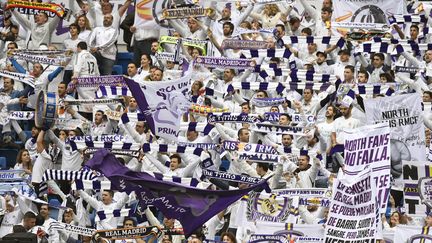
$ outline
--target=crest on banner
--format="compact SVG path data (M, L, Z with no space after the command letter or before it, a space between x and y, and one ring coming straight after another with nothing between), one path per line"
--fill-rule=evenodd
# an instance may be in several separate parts
M419 179L418 188L418 190L422 203L424 203L427 207L432 208L432 177L423 177Z
M252 192L250 195L247 202L247 207L246 216L248 221L253 221L258 220L262 221L279 222L286 222L289 218L290 215L296 215L298 212L296 207L294 207L294 200L296 199L290 198L277 196L276 194L268 194Z

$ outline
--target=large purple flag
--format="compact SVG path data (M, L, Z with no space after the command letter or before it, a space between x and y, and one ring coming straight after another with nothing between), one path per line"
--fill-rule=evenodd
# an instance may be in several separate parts
M148 205L155 205L166 217L178 219L183 227L185 235L188 237L193 231L201 226L212 217L251 191L257 189L264 188L268 186L265 180L246 189L239 190L221 191L204 190L186 186L179 183L169 182L159 180L144 172L137 172L131 171L117 160L114 155L110 154L107 150L99 150L92 159L85 164L92 169L100 172L111 181L112 188L116 190L128 192L135 191L140 202L140 206L144 208Z

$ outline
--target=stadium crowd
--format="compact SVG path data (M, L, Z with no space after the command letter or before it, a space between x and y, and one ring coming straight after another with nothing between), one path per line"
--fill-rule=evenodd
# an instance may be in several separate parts
M431 80L428 71L414 73L398 72L397 66L426 70L432 67L432 50L402 51L396 55L383 51L355 52L368 37L355 38L330 26L334 7L331 0L315 1L321 4L313 7L308 0L284 1L214 1L205 17L192 17L163 20L167 28L144 28L134 25L134 2L127 0L118 7L107 0L70 1L65 5L71 12L68 37L60 44L52 43L51 38L61 18L41 11L33 15L23 14L3 3L3 21L0 31L0 109L0 149L19 151L9 170L22 170L22 177L28 180L30 193L17 189L2 192L0 199L0 238L12 233L29 232L37 234L39 242L90 242L91 236L56 228L56 222L99 230L145 226L157 226L163 230L183 228L179 221L165 216L155 207L149 206L139 214L101 217L97 212L137 207L137 194L108 190L77 189L72 180L45 180L46 171L84 171L86 162L92 159L92 153L86 153L86 147L72 146L75 137L93 140L105 138L119 143L152 144L216 144L218 149L208 148L201 157L194 154L157 151L121 154L121 149L111 151L130 171L160 173L168 177L194 178L206 184L209 190L235 190L247 188L248 184L203 177L203 157L212 157L212 170L266 179L272 190L284 189L319 188L326 189L326 197L330 198L333 179L345 171L343 153L332 151L346 142L342 131L367 125L364 101L387 95L382 93L355 94L348 103L344 98L348 90L371 84L389 87L393 96L418 92L426 105L432 101ZM176 131L177 142L154 134L146 121L123 118L146 113L140 110L140 100L129 93L107 105L97 103L98 85L80 85L79 78L112 75L119 49L119 38L123 38L128 52L133 53L124 75L140 84L178 80L188 72L192 73L188 95L190 109L180 117L180 130ZM166 231L156 241L167 243L216 241L227 242L247 242L253 230L237 222L244 212L239 200L214 216L188 237ZM393 231L398 224L432 226L432 215L417 218L404 212L404 202L401 189L392 188L387 211L382 217L384 231ZM424 31L431 24L428 19L425 23L392 24L389 29L375 31L377 36L410 43L431 43L431 35ZM10 113L29 115L40 105L36 95L41 91L56 93L57 119L53 127L37 127L33 119L12 119ZM233 149L220 153L219 149L230 141L240 144L266 145L283 160L278 163L241 159ZM206 118L210 112L225 112L257 118L278 128L291 127L291 132L265 132L254 129L254 123L216 121ZM293 223L325 225L330 206L300 205ZM255 67L260 66L265 73L249 68L225 68L190 64L202 57L222 57L226 60L248 58ZM287 88L281 92L276 84L285 82L295 73L300 81L307 80L319 85L329 76L329 85L320 89L312 85ZM257 44L267 55L252 55L253 48L225 48L230 40L248 40ZM46 58L63 56L68 62L49 64L22 58L27 49L30 56L42 54ZM427 154L430 138L431 118L425 108L424 120ZM114 241L119 242L145 242L155 240L150 235L142 238ZM271 55L271 49L289 51L289 56ZM419 5L417 1L406 1L407 13ZM293 37L316 37L310 42L293 41ZM323 36L329 36L342 42L316 41ZM181 40L172 42L167 36ZM81 100L95 100L87 104Z

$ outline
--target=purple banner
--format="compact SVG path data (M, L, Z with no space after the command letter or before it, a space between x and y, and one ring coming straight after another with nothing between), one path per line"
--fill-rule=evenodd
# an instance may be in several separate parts
M186 238L196 229L201 226L212 217L233 203L252 190L265 188L267 184L266 180L242 190L217 191L203 190L192 187L185 186L177 183L162 181L144 172L137 172L131 171L117 160L114 155L110 154L107 150L101 150L94 154L93 158L86 163L87 166L102 173L109 179L114 190L124 191L128 193L135 191L140 203L140 207L144 208L148 205L155 205L166 217L178 219L183 226Z

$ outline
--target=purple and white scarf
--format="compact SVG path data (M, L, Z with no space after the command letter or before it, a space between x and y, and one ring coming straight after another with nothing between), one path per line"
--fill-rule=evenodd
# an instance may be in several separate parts
M17 81L30 85L31 87L35 87L35 84L34 77L28 74L11 72L7 71L0 71L0 75L1 77L10 78Z
M252 125L252 130L257 132L268 133L284 134L297 135L303 136L307 135L304 132L304 128L300 127L286 126L277 125L273 124L259 123L255 123L253 127Z
M196 58L195 63L196 65L200 65L208 67L219 68L243 69L250 69L254 67L256 63L252 60L244 59L232 59L224 57L208 57L200 56Z
M235 49L252 50L263 49L267 49L268 45L269 44L265 41L242 40L233 39L225 39L222 43L222 48L225 49Z
M115 98L119 96L132 96L131 92L130 91L127 87L115 86L99 86L99 88L96 92L95 97L98 99L105 97L106 98Z
M285 44L308 44L312 43L330 45L335 45L335 44L340 48L341 48L345 45L345 41L342 37L330 36L285 36L281 39L283 40Z
M76 87L89 87L110 86L115 86L120 85L124 87L127 87L124 81L124 79L123 75L108 75L106 76L88 76L78 77L77 80L77 84L69 83L68 88L69 89L73 89Z
M251 115L243 113L210 113L207 118L208 122L211 123L256 123L261 121L258 115Z

